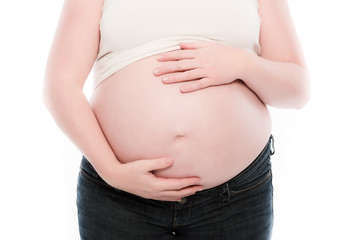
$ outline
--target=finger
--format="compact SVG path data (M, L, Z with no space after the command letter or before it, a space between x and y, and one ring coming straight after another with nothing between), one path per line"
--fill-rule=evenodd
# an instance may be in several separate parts
M157 76L159 76L167 73L178 72L189 70L193 69L197 67L195 62L194 60L186 59L185 60L173 61L164 63L160 66L154 69L154 74Z
M212 85L211 83L211 79L209 78L201 78L203 79L194 82L190 84L187 84L181 87L180 90L183 93L191 92L202 89L208 87Z
M190 59L195 58L195 52L192 50L174 50L176 51L172 51L160 54L157 58L158 61L170 61L186 59Z
M149 172L153 171L167 168L173 165L174 161L171 157L161 157L163 158L149 159L141 161L144 165L144 168Z
M163 77L162 80L165 83L173 83L186 81L204 78L205 76L204 70L196 68L195 69L189 70L189 71L173 73L174 74L169 74Z
M178 179L172 178L159 178L159 177L156 179L160 180L158 184L158 188L162 190L160 191L178 190L186 188L192 186L197 185L197 186L201 183L199 177L191 177Z
M180 42L180 44L179 44L182 49L196 49L204 47L209 45L209 41L195 41L193 42Z
M199 191L201 191L204 189L200 186L193 186L191 187L190 187L176 191L164 191L161 193L161 197L175 200L175 201L182 198L187 197L194 194Z

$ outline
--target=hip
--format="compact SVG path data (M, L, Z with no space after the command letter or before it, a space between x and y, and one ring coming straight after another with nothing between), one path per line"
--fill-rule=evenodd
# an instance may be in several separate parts
M146 199L111 187L102 180L87 160L83 158L79 175L77 193L77 204L78 208L80 235L90 237L85 239L101 239L100 234L106 234L107 239L115 239L119 236L127 236L127 239L171 239L174 235L178 235L180 239L225 239L254 239L265 240L270 239L273 220L271 156L274 152L273 145L273 139L271 136L269 142L254 161L245 169L233 178L215 187L197 193L191 196L184 198L179 202L171 202ZM101 230L95 227L101 225ZM87 226L95 226L91 228Z

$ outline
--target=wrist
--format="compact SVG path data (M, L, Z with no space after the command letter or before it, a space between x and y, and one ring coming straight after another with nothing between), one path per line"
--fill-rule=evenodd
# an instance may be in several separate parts
M239 48L237 52L237 72L237 79L241 79L245 82L249 77L253 71L254 71L260 57L255 53L251 52L250 50L246 49Z
M112 160L101 161L97 162L94 167L102 179L106 182L111 185L111 180L114 179L114 176L119 176L119 168L121 168L122 163L120 162L116 159L110 159Z

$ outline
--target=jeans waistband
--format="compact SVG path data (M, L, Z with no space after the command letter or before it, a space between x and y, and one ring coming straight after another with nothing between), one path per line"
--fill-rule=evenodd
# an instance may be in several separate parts
M237 175L226 182L218 186L198 192L188 198L197 197L221 195L226 195L230 196L229 191L235 186L243 185L246 186L246 184L252 181L256 178L260 177L268 173L271 168L270 157L272 155L275 153L274 143L274 139L272 135L271 135L269 140L264 148L261 152L252 163Z

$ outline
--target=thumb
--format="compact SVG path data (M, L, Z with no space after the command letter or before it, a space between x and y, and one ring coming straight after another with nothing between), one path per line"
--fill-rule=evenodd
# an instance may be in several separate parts
M152 171L156 170L163 169L167 168L173 165L174 161L171 157L161 157L163 158L159 158L146 160L146 167L148 171Z

